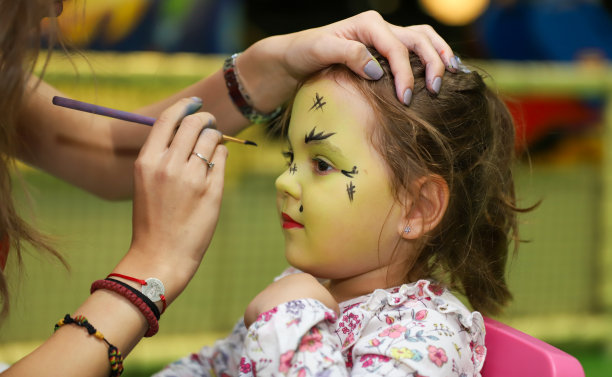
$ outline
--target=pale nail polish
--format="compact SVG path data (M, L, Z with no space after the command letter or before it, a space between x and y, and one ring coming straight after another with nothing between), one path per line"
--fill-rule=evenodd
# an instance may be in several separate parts
M435 93L439 93L441 86L441 78L439 77L435 77L432 84L432 87Z
M194 96L190 98L192 101L202 103L202 99L198 97Z
M403 101L405 105L409 105L411 101L412 97L412 90L410 89L406 89L403 95Z
M372 79L377 80L381 78L383 76L384 72L382 68L378 62L374 59L372 59L365 65L364 70L367 76L368 76Z
M454 69L458 69L459 66L458 63L457 57L454 56L450 58L450 67Z

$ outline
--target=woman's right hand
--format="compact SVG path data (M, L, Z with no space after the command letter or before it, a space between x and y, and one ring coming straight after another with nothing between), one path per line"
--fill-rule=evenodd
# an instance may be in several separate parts
M135 170L132 244L128 253L113 272L145 279L151 276L160 279L165 286L168 303L177 297L194 275L211 241L218 220L223 191L225 163L227 156L227 148L221 144L222 136L217 130L209 128L216 121L211 114L202 112L193 114L201 105L201 101L189 98L181 100L163 112L153 127L135 163ZM210 166L194 153L198 153L210 162Z

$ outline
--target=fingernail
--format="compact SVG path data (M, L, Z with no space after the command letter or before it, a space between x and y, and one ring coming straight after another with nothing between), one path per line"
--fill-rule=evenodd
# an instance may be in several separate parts
M435 77L432 84L432 87L435 93L439 93L441 86L441 78L439 77Z
M201 98L194 96L190 98L192 101L201 103L203 102Z
M188 104L185 111L185 115L189 115L193 114L199 110L202 106L202 102L193 102L189 104Z
M383 76L384 72L382 68L378 62L374 59L372 59L364 66L364 71L371 79L376 80L380 79Z
M457 57L455 56L454 56L450 58L450 67L454 69L458 69L459 66L458 65Z
M403 95L403 101L405 105L409 105L411 101L412 95L412 90L410 89L406 89Z
M459 57L456 57L457 62L458 64L458 68L461 72L465 73L469 73L472 71L469 69L464 65Z

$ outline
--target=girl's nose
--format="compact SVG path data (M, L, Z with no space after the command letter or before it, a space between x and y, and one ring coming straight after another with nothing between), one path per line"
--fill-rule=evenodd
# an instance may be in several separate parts
M278 194L285 194L299 200L300 194L300 187L297 178L296 173L289 168L288 168L276 179L275 184Z

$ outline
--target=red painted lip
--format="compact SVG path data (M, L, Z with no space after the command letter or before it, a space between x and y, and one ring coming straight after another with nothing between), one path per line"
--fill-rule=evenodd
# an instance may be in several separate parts
M305 227L301 224L292 219L290 216L283 212L282 215L283 220L282 227L285 229L300 228Z

